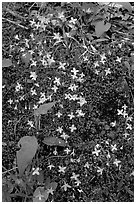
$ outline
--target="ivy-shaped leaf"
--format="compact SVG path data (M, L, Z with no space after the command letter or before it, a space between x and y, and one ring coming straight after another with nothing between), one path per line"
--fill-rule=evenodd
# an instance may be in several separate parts
M2 67L10 67L12 65L12 61L10 59L6 59L6 58L2 60Z
M48 103L41 105L40 106L38 109L34 110L34 114L35 116L39 116L42 115L47 114L47 111L51 109L55 104L57 102L50 102L52 103Z
M31 161L35 155L38 148L38 145L36 137L32 136L33 137L29 136L26 136L22 137L18 143L18 147L19 146L21 145L21 149L18 151L17 152L17 163L19 171L20 176L22 176L26 168Z
M128 2L113 2L120 5L126 9L131 13L132 12L132 8L130 3Z
M59 138L55 137L51 137L53 136L44 138L43 143L50 146L63 146L63 147L67 146L67 143L63 140Z
M100 21L96 23L98 24L95 25L95 32L97 36L98 37L99 37L105 32L109 30L111 26L111 24L109 23L104 24L104 21Z

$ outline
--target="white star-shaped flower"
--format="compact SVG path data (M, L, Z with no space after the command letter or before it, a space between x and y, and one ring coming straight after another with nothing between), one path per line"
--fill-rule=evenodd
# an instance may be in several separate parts
M111 157L111 156L110 154L108 150L108 154L106 156L109 160Z
M73 156L75 156L75 151L74 148L71 154Z
M32 26L36 24L35 20L34 19L29 21L31 25Z
M104 168L102 168L98 167L97 172L98 174L99 172L101 176L102 175Z
M47 100L53 101L52 100L52 94L47 96Z
M53 39L58 40L56 41L61 41L62 38L59 33L54 33L54 35Z
M67 148L63 151L67 153L65 154L68 154L72 151L68 148Z
M126 129L132 130L132 125L127 123L127 125Z
M118 168L118 165L122 162L118 160L116 158L115 161L112 163L115 164Z
M10 104L10 106L13 102L12 98L11 100L10 98L8 101Z
M112 127L115 127L116 125L116 121L110 123Z
M129 133L126 132L123 134L125 137L126 139L129 134Z
M70 100L75 100L73 101L78 100L78 98L77 94L73 94L75 95L71 95Z
M81 100L78 102L76 102L80 104L80 106L82 106L87 103L87 102L84 97L81 96L77 99Z
M20 49L20 52L24 52L25 50L24 46L23 48L22 46Z
M75 132L73 131L77 129L73 124L71 125L73 126L69 127L71 131L71 132Z
M35 170L35 168L32 169L33 171L32 175L40 175L39 171L40 169L38 166Z
M60 172L65 173L66 167L63 167L59 166L59 168L58 172Z
M71 95L72 94L67 93L69 94L65 93L65 99L69 99L70 101Z
M81 77L80 77L76 80L81 83L85 80Z
M99 67L99 64L97 60L96 62L94 62L95 69L98 65Z
M76 79L78 80L80 79L76 76L78 75L71 75L72 79Z
M127 114L129 113L126 113L125 109L122 115L124 118L129 115Z
M14 38L18 40L20 40L18 35L14 35L16 36Z
M40 97L40 98L38 102L40 104L42 104L47 101L47 99L44 95L44 97Z
M68 32L65 32L65 36L68 38L72 37L70 36L72 35Z
M81 175L77 174L76 174L73 172L71 177L69 178L73 179L78 180L78 177Z
M65 133L63 131L63 134L59 136L65 140L66 140L71 136L69 136Z
M68 113L68 117L70 117L70 120L75 117L72 111L69 115Z
M63 132L63 128L61 127L57 127L59 128L55 131L59 131L57 132L62 133Z
M19 109L17 107L17 103L14 108L14 110L15 110Z
M88 56L83 56L83 60L86 61L88 61Z
M33 40L34 38L34 34L32 33L31 32L30 36ZM33 18L33 20L34 20L34 19Z
M17 82L17 84L15 88L16 92L17 92L23 89L22 85L21 84Z
M84 118L85 113L83 113L81 109L77 109L79 110L76 110L77 115L78 113L77 117L83 116Z
M39 87L39 84L37 83L33 84L38 87Z
M101 56L100 54L101 60L102 61L106 59L105 53L104 52Z
M121 63L121 59L123 58L119 58L118 55L116 61L120 63Z
M77 185L78 187L81 183L81 181L77 179L78 180L75 180L76 187Z
M36 66L37 62L32 60L32 62L30 66Z
M103 64L107 61L102 60L99 61Z
M74 84L70 84L70 87L67 89L70 89L72 91L77 91L75 90L79 87L78 86Z
M58 153L56 148L55 146L55 150L53 152L54 155L57 155Z
M85 168L89 168L90 166L90 165L87 161L86 164L84 166Z
M30 72L30 78L32 78L32 80L36 80L37 79L37 75L36 72Z
M133 117L132 119L132 116L127 116L126 120L128 121L132 121Z
M99 154L101 151L102 150L98 150L95 146L95 151L92 152L92 154L96 154L94 155L99 156Z
M119 44L118 45L118 46L121 50L122 46L122 43L121 43Z
M64 13L65 12L60 12L62 13L58 13L58 18L59 18L63 21L67 20L66 19Z
M29 43L28 45L29 40L27 39L25 39L25 44L28 49L29 47Z
M36 29L38 29L42 26L41 25L39 22L35 24Z
M21 96L20 96L19 100L22 101L26 99L24 99L25 95Z
M123 115L123 109L119 110L119 109L116 110L118 111L117 115Z
M53 164L49 164L48 167L50 170L55 167Z
M29 121L29 119L27 124L30 125L30 128L34 128L34 124L33 121Z
M127 107L125 103L122 107L125 111Z
M106 74L104 75L108 76L106 75L111 74L110 68L109 67L106 71L105 69Z
M80 75L81 79L82 78L86 75L83 74L83 71Z
M59 112L55 114L58 116L59 119L62 115L63 114Z
M55 85L51 88L54 92L55 93L56 93L58 89L59 88Z
M36 90L32 88L31 89L31 94L33 95L37 95Z
M67 191L68 188L71 188L71 186L64 181L64 185L60 188L64 188L64 191Z
M117 145L115 144L113 145L111 145L111 150L112 152L117 151Z
M44 98L45 97L45 93L44 92L40 92L41 98Z
M65 67L66 63L63 63L59 62L59 64L60 64L58 68L61 69L65 70Z
M34 51L32 50L27 51L32 55L33 53L34 55Z
M75 24L77 20L78 19L74 19L72 16L71 19L69 22L70 23Z
M34 104L33 108L34 110L38 108L38 107L39 106Z
M49 66L53 63L55 63L55 59L54 61L53 57L47 59Z
M100 70L99 72L99 70L95 70L95 74L99 75Z
M60 80L60 78L55 77L54 83L58 84L57 85L57 86L61 85Z
M72 74L73 72L75 76L79 71L80 70L77 70L74 68L71 70Z
M47 189L48 194L52 194L53 195L54 190L53 190L52 186L51 188Z

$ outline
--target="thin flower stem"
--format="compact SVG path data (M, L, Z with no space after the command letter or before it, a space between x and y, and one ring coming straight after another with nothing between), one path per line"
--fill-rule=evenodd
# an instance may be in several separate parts
M2 172L2 174L4 174L9 173L9 172L14 170L18 168L19 167L15 167L9 170L8 170L3 166L1 167L7 171Z

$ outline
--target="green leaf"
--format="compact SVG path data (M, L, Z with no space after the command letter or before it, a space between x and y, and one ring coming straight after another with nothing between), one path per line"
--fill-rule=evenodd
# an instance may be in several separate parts
M50 146L63 146L63 147L67 146L67 143L63 140L59 138L55 137L51 137L53 136L44 138L43 143Z
M33 202L45 202L48 198L49 195L47 190L44 189L44 187L38 187L35 191L33 195Z
M122 7L123 7L129 11L131 13L132 12L132 8L130 3L128 2L114 2L117 4L122 5Z
M33 137L29 136L26 136L22 137L18 143L18 147L19 146L21 145L21 149L18 151L17 152L17 163L19 171L20 176L22 176L22 175L24 172L26 168L29 164L35 155L38 148L38 145L36 137L32 136Z
M6 185L5 185L3 186L2 187L2 202L11 202L10 192L9 194L8 190L8 186Z
M58 185L56 182L51 182L48 187L49 188L51 188L55 191Z
M95 25L95 32L98 38L99 37L104 33L104 32L109 30L111 26L111 24L109 23L104 24L104 21L100 21L96 23L98 24Z
M50 177L48 177L45 182L45 185L44 185L47 190L49 183L50 185Z
M55 104L57 102L50 102L52 103L48 103L41 105L40 106L38 109L34 110L34 114L35 116L39 116L42 115L47 114L47 111L51 109Z
M6 58L2 60L2 67L10 67L12 65L12 61L10 59L6 59Z
M32 54L30 54L29 52L27 53L21 57L23 62L27 65L29 64L30 60L31 58L32 60Z

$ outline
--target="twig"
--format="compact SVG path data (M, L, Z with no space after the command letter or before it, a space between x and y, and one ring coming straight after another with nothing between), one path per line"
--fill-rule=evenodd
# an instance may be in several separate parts
M15 12L8 8L6 8L5 11L13 15L14 16L19 18L22 19L27 20L25 19L27 18L23 17Z
M22 116L21 116L19 120L15 123L14 129L14 133L16 136L16 129L17 125L20 121L25 115L24 115Z
M2 19L7 21L22 28L25 29L29 30L28 29L28 28L15 22L5 18L2 18Z

